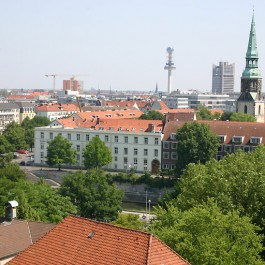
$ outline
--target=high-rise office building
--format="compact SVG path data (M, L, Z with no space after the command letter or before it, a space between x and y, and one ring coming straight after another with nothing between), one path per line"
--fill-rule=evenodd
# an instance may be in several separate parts
M213 65L212 76L212 93L215 94L226 94L233 93L234 91L234 84L235 68L235 64L230 64L227 62L219 62L219 65Z

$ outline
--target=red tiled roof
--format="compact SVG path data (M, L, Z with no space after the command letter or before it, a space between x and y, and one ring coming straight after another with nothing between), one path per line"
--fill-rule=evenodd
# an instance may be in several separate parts
M201 120L196 122L207 124L209 125L211 130L216 134L221 136L222 135L226 136L224 144L228 144L232 142L233 136L244 136L242 140L244 141L241 144L245 145L249 143L251 137L262 137L262 144L265 144L265 123L249 122L243 122L221 121L211 121ZM169 140L171 133L176 133L177 129L181 128L185 122L169 121L165 126L163 131L164 135L163 140Z
M72 264L79 265L88 264L106 265L104 264L139 265L147 264L158 265L167 265L171 264L178 265L187 265L189 263L151 234L115 226L106 223L102 223L79 217L69 216L43 237L7 264L20 265L24 264L31 265L42 265L47 264L51 265Z
M66 111L79 111L79 108L77 104L45 104L46 105L37 106L36 108L36 112L49 112Z
M2 222L0 225L0 259L9 256L15 255L25 249L34 242L41 237L56 225L52 224L48 224L40 222L29 222L25 220L13 220L10 222Z
M90 119L94 118L107 119L131 119L138 118L143 114L140 110L134 109L122 109L117 110L106 110L102 111L84 112L78 113L74 115L76 117L82 119Z
M219 113L221 115L225 112L221 109L209 109L210 112L213 116L215 113Z
M142 132L150 132L154 130L156 132L161 132L163 128L163 122L160 120L140 120L118 119L103 119L97 118L83 119L83 120L70 117L72 118L64 118L55 120L51 124L57 122L66 128L92 128L96 130L108 130L119 131Z

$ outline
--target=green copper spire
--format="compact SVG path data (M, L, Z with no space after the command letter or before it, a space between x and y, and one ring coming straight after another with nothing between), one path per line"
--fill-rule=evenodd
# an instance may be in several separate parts
M258 54L256 38L256 34L254 16L254 9L252 19L250 32L249 37L248 47L246 55L246 66L244 71L242 75L242 78L261 78L261 74L259 69L258 68Z
M258 58L258 54L256 38L256 34L254 18L254 10L253 13L252 19L251 28L249 36L249 40L248 47L246 55L246 58Z

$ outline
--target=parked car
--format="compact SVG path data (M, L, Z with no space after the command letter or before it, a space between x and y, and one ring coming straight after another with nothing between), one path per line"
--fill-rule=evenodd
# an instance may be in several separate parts
M18 164L21 166L26 166L26 162L24 161L22 161Z
M28 151L24 150L17 150L17 153L22 154L28 154Z

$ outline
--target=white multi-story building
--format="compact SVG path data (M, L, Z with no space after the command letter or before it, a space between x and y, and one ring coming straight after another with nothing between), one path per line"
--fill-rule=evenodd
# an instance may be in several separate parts
M133 168L138 172L149 171L153 173L157 173L160 167L161 161L161 149L162 129L163 125L162 121L127 120L119 120L97 121L97 124L89 128L75 128L67 123L68 127L62 124L62 120L52 122L50 126L35 128L35 165L45 165L47 153L48 142L52 140L56 135L60 134L72 143L72 147L76 149L77 153L77 162L76 167L83 167L83 150L92 138L97 136L110 148L112 155L112 162L105 167L110 170L125 171ZM76 119L72 121L76 123Z
M174 92L170 93L164 101L168 107L173 108L178 108L178 107L180 100L187 102L188 100L188 108L196 108L200 105L205 105L207 108L212 109L221 109L225 111L226 109L226 102L229 98L229 95L218 95L205 93L197 94L194 93L190 94L183 93L179 93L179 91L172 91Z

